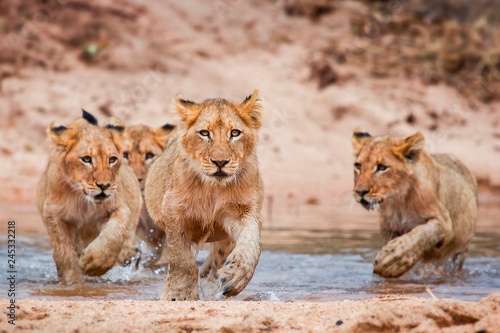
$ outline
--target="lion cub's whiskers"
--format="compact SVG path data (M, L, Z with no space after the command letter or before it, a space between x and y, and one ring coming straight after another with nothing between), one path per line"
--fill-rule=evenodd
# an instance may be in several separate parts
M350 210L352 210L356 203L357 202L356 199L352 198L351 199L350 206Z

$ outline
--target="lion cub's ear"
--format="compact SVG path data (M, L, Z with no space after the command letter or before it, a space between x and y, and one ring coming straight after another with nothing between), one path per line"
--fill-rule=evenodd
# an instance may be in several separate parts
M121 148L124 140L124 133L125 127L122 121L114 117L110 117L104 122L104 126L103 127L111 133L111 136L114 143L118 150L119 151L121 152Z
M359 127L354 130L352 137L352 144L354 151L355 155L359 155L360 152L364 145L371 139L371 135L362 128L360 127Z
M77 132L73 128L69 128L61 125L59 125L52 121L49 128L49 135L53 143L60 147L69 148L76 142L77 136Z
M154 139L157 144L163 149L164 149L167 142L172 133L175 128L175 125L169 124L167 123L161 127L154 130Z
M90 113L83 109L82 110L82 118L86 120L89 123L93 125L98 125L98 122L96 118Z
M248 96L240 105L241 110L240 115L245 122L252 128L257 129L261 127L262 114L263 106L262 102L262 98L259 91L255 90L252 95Z
M410 161L417 161L423 149L424 149L425 141L423 134L421 132L417 132L417 133L404 139L399 141L394 147L393 150L394 154L401 156Z
M174 104L176 108L178 113L181 117L182 121L185 122L187 127L191 126L200 114L200 109L198 104L188 100L184 99L181 94L177 94L174 99Z

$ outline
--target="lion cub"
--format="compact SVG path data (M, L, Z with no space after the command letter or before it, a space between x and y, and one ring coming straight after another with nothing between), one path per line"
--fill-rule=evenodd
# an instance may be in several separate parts
M176 96L174 103L181 120L179 128L169 141L165 150L153 163L146 178L145 195L146 206L153 220L165 230L168 250L169 272L160 295L161 300L199 300L198 281L198 270L191 248L192 244L212 243L209 256L201 268L200 277L201 292L204 299L212 299L218 290L228 297L240 293L251 280L260 255L261 247L260 236L262 221L260 212L263 198L263 185L260 177L256 152L257 130L261 125L262 102L259 92L255 91L240 104L222 99L210 99L198 104Z
M462 163L452 156L443 154L430 155L424 149L424 137L420 132L403 139L392 138L387 136L372 137L361 129L356 129L353 134L352 141L356 159L354 166L354 198L366 209L380 208L380 230L387 243L377 255L374 264L374 272L384 277L398 277L413 267L417 261L453 257L454 262L460 256L458 264L461 269L470 242L473 236L477 217L477 184L472 174Z
M83 274L97 276L106 273L116 262L125 263L136 253L134 246L135 233L142 205L142 198L139 184L130 167L122 162L120 140L124 128L122 123L116 119L111 119L105 128L97 126L97 120L84 110L83 119L79 119L67 126L50 125L49 134L52 144L48 165L38 184L38 206L49 235L59 278L67 282L79 282L83 280Z
M165 124L164 126L154 129L145 125L127 126L125 130L123 145L123 157L132 168L141 185L141 189L144 190L144 183L147 170L154 158L160 155L173 131L176 126L169 124ZM151 263L161 265L164 257L166 256L165 249L165 232L158 226L153 221L149 215L144 204L143 206L136 234L140 239L144 240L153 255Z

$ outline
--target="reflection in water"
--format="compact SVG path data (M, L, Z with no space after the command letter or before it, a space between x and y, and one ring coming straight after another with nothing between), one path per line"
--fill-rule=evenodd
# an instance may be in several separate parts
M377 231L316 229L288 229L279 226L263 229L264 250L254 277L243 293L234 298L240 300L265 300L269 301L306 300L322 301L366 298L382 294L408 294L430 297L425 290L427 285L438 298L453 298L467 300L477 300L492 292L498 292L500 285L500 234L482 232L476 234L463 270L459 272L448 269L447 264L436 268L429 264L419 264L399 279L384 279L372 274L372 262L382 243ZM57 300L70 299L126 299L147 300L156 299L166 275L166 268L153 270L140 267L116 267L101 277L86 277L85 283L78 285L67 285L57 282L57 273L47 238L21 238L17 238L18 298ZM6 237L0 237L0 253L6 253ZM197 259L200 264L208 254L206 250L200 252ZM6 272L6 259L0 263L1 272ZM5 280L2 275L0 283L1 288Z

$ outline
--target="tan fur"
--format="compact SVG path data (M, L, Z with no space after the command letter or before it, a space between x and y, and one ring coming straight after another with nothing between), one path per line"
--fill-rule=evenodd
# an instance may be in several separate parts
M51 150L48 165L38 184L38 206L50 238L59 278L70 283L83 281L83 274L94 276L104 274L117 262L123 264L136 254L134 242L135 232L142 204L142 199L139 184L130 167L122 162L120 147L122 123L115 119L109 122L118 127L108 129L92 125L82 118L65 127L51 124L49 134L53 144ZM82 158L87 156L91 157L91 163L85 163ZM111 162L112 156L117 161Z
M202 265L201 276L202 295L206 299L213 299L217 290L227 296L235 295L242 291L252 277L260 255L261 210L263 195L263 186L259 173L256 153L257 131L261 124L261 99L257 90L240 104L220 99L207 100L199 104L184 100L179 94L175 100L176 109L182 119L178 130L170 139L164 152L152 165L146 179L145 200L148 211L153 220L166 231L169 265L169 272L160 296L164 300L199 300L198 281L198 270L191 248L191 244L213 243L207 261ZM237 137L230 137L234 130L242 131Z
M380 230L387 243L376 257L374 264L374 272L384 277L398 277L410 269L420 260L441 259L451 257L455 260L460 256L459 267L461 267L473 235L477 217L477 185L474 177L462 163L450 155L430 155L424 149L424 138L421 133L402 139L393 138L386 136L372 137L361 129L356 129L352 138L356 161L354 171L354 198L368 209L380 209Z
M166 144L174 129L174 126L167 124L156 129L143 125L130 126L125 129L123 144L123 152L124 160L131 166L143 189L147 170L154 159L161 154ZM158 226L153 221L149 215L144 204L143 207L136 233L139 238L145 242L149 249L153 254L152 260L145 265L162 265L166 259L165 232Z

